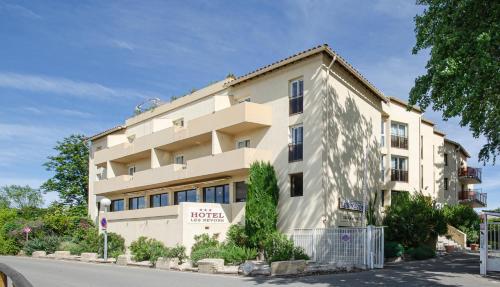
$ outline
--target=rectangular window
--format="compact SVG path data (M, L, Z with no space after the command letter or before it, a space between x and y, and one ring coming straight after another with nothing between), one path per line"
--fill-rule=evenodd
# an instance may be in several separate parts
M248 140L241 140L237 142L237 147L238 149L243 148L249 148L250 146L250 140L246 139Z
M380 146L383 147L385 146L385 126L384 119L381 119L381 139Z
M298 173L296 174L291 174L290 177L290 187L291 187L290 191L291 197L303 196L303 173Z
M290 83L290 89L289 110L289 114L291 115L301 113L303 112L303 93L304 89L303 84L303 80L295 80Z
M385 206L385 190L382 190L381 193L381 205L382 207Z
M179 127L184 127L184 119L182 118L178 118L180 119L177 119L172 122L174 126Z
M448 190L449 186L449 182L448 178L444 178L444 190Z
M128 172L130 176L134 175L134 174L136 171L136 167L134 166L130 166Z
M244 202L246 201L247 193L247 186L246 182L236 182L235 185L235 202Z
M425 188L424 187L424 177L423 170L423 166L422 164L420 168L421 180L421 189Z
M447 166L448 166L448 155L446 152L444 155L444 165Z
M395 181L408 182L408 159L404 157L392 156L391 161L391 181Z
M381 181L384 182L385 182L385 155L382 155L381 158L381 162L380 166L381 170Z
M155 207L169 206L169 194L167 193L162 193L164 194L159 194L151 195L150 198L150 207L154 208Z
M174 197L174 205L177 205L182 202L197 202L197 198L196 189L189 189L191 190L187 190L175 192Z
M210 187L205 187L203 190L203 202L212 203L221 203L225 204L229 203L229 185L227 184L225 185L216 186Z
M141 209L145 208L145 198L146 197L143 196L139 197L129 198L129 210Z
M112 212L119 211L123 211L124 209L124 199L116 199L118 200L113 200L111 201L110 210Z
M289 162L298 161L302 160L303 158L303 126L301 125L297 125L299 126L290 127L290 137L289 142L290 140L289 149Z
M175 164L184 164L184 156L182 155L177 155L175 158Z
M407 124L392 122L391 125L391 147L394 147L404 149L408 149L408 128Z

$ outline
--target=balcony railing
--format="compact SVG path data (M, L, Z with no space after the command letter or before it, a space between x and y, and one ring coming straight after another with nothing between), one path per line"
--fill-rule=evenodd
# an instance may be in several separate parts
M408 138L406 137L395 135L391 135L391 147L399 148L404 149L408 149Z
M289 162L298 161L302 160L303 158L303 144L289 144Z
M408 171L406 170L391 169L391 181L408 182Z
M291 115L304 112L303 111L303 96L298 96L300 97L290 98L289 103L289 114Z
M459 191L458 196L459 201L464 202L474 202L479 203L482 207L486 206L487 200L487 194L482 192L480 191L482 190L462 190L464 191Z
M482 178L482 169L480 168L466 167L468 168L461 168L458 170L458 174L459 178L464 179L470 179L479 182L481 182Z

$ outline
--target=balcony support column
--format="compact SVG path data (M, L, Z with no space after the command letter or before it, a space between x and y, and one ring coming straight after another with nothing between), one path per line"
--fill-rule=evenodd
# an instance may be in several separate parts
M170 164L174 161L172 159L172 155L170 152L159 149L155 148L151 149L151 168L156 168Z
M234 149L234 138L230 135L214 130L212 130L212 155L218 154L224 152Z

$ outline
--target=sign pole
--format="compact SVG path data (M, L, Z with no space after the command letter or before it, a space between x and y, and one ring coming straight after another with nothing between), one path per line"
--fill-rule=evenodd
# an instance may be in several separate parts
M362 193L363 198L362 211L361 226L364 227L366 226L365 222L366 214L366 209L367 193L366 189L367 173L367 162L368 144L365 148L364 162L363 167L363 174Z
M107 239L107 231L108 230L104 229L104 261L107 261L107 248L108 250L107 246L108 248Z

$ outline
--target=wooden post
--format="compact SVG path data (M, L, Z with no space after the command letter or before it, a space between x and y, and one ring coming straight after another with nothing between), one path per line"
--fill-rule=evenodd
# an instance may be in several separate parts
M0 272L0 287L8 287L7 281L7 277L4 273Z

